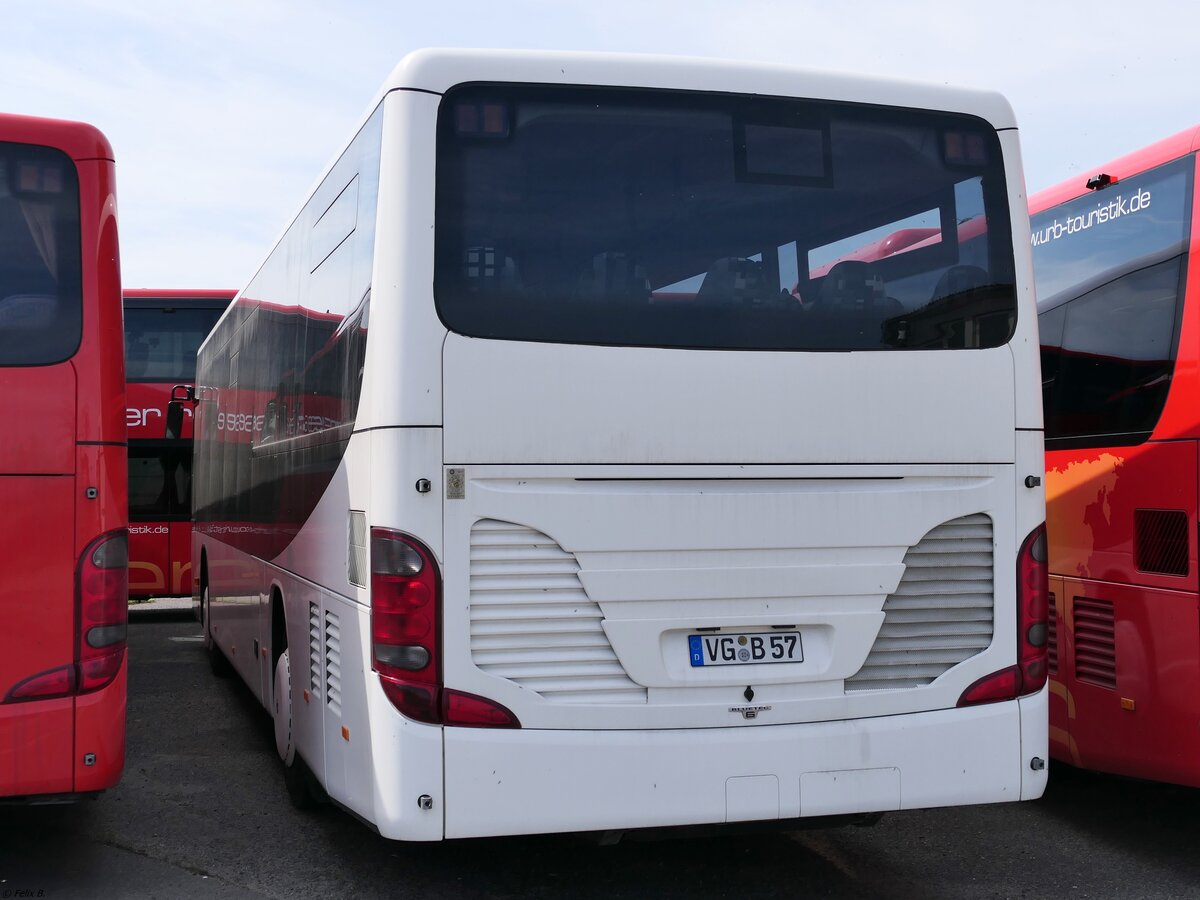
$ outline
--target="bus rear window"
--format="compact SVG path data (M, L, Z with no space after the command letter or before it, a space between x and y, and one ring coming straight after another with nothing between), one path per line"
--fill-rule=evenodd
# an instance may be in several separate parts
M983 121L962 115L825 102L590 88L472 85L449 91L442 102L438 128L435 295L440 316L449 329L474 337L571 343L720 349L833 350L951 349L993 347L1007 342L1016 323L1013 255L1002 156L997 136Z
M70 158L59 150L40 146L0 142L0 366L46 365L63 361L74 355L81 341L82 309L79 191L77 174Z

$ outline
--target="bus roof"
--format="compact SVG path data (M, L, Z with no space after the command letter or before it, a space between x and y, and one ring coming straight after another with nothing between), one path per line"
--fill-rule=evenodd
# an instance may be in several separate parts
M75 160L102 159L112 161L114 156L111 146L105 136L93 125L73 121L0 113L0 133L5 141L24 143L53 147L61 150Z
M179 301L225 301L232 300L236 295L236 290L228 289L174 289L128 288L123 290L123 298L127 300L157 299Z
M896 106L909 106L967 113L982 117L997 129L1017 127L1012 108L1000 93L895 79L873 78L783 66L727 60L638 54L550 51L428 49L411 52L392 70L376 101L389 91L406 89L442 93L457 84L480 81L643 87L825 99Z
M1192 127L1120 157L1076 174L1058 184L1033 194L1029 201L1029 210L1032 215L1088 193L1087 182L1093 176L1102 173L1109 174L1117 185L1122 179L1181 157L1200 148L1200 125Z

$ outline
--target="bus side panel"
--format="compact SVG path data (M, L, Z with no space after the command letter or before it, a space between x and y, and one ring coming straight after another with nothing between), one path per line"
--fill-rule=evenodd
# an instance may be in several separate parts
M129 538L129 592L132 597L144 597L161 596L167 593L167 575L169 564L169 533L164 522L138 522L131 524Z
M1047 520L1052 572L1070 578L1096 579L1170 590L1197 591L1199 587L1195 523L1197 519L1197 444L1187 441L1102 449L1050 451L1046 457ZM1144 527L1138 536L1139 519Z
M73 788L71 756L74 724L73 698L0 705L0 796L21 796L70 792Z
M1050 753L1053 758L1067 762L1078 764L1070 732L1070 721L1075 718L1073 702L1065 681L1063 649L1066 641L1066 632L1063 611L1066 596L1063 578L1052 574L1048 579L1050 595L1048 651L1049 655L1049 731Z
M73 536L75 481L71 476L0 476L0 495L5 500L0 516L0 546L10 548L3 562L4 581L0 601L0 628L4 649L0 656L0 702L17 685L44 672L73 664L75 651L75 604ZM69 760L70 741L59 752ZM15 704L14 709L28 709L39 704Z
M260 701L264 703L262 668L256 658L254 644L262 632L263 578L262 565L252 558L219 541L209 539L200 541L207 556L210 599L210 629L213 640Z
M125 760L125 731L128 655L116 678L111 684L99 691L76 698L76 720L74 766L75 790L79 792L98 791L115 785L121 777Z
M0 368L0 421L6 423L4 439L0 441L0 475L27 474L68 474L74 471L73 447L76 440L73 401L76 384L75 372L70 362L54 366L23 368Z
M193 589L193 570L191 558L191 522L172 522L167 525L169 530L168 553L167 585L171 594L175 596L186 596L191 594Z
M1200 736L1195 723L1200 720L1200 616L1197 594L1064 578L1059 603L1065 626L1065 642L1060 635L1059 678L1065 692L1070 755L1063 760L1090 769L1200 787Z

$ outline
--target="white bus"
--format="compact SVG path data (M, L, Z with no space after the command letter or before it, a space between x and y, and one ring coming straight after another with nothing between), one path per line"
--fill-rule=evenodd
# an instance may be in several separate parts
M420 51L401 62L276 246L199 351L194 487L196 599L215 662L229 662L273 715L278 746L295 800L319 790L391 839L420 840L821 817L1040 797L1047 779L1043 441L1027 213L1013 112L999 95L712 61L529 52Z

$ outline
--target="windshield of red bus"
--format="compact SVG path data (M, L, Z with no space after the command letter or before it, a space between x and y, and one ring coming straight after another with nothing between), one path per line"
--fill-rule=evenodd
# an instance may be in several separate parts
M82 332L82 304L79 193L77 172L70 158L60 151L45 147L0 141L0 366L46 365L72 358L79 346Z
M1163 409L1174 370L1190 231L1194 157L1188 156L1120 181L1105 190L1083 196L1031 216L1031 238L1039 303L1044 411L1047 447L1132 445L1148 439Z
M438 119L435 296L441 320L452 330L474 337L607 345L766 350L881 350L991 348L1008 342L1015 323L1014 269L1007 192L999 139L988 123L967 115L829 102L662 91L472 84L450 91L442 101Z
M125 305L126 374L129 382L160 382L181 383L194 381L197 350L222 313L219 307L191 307L164 300L160 306Z

